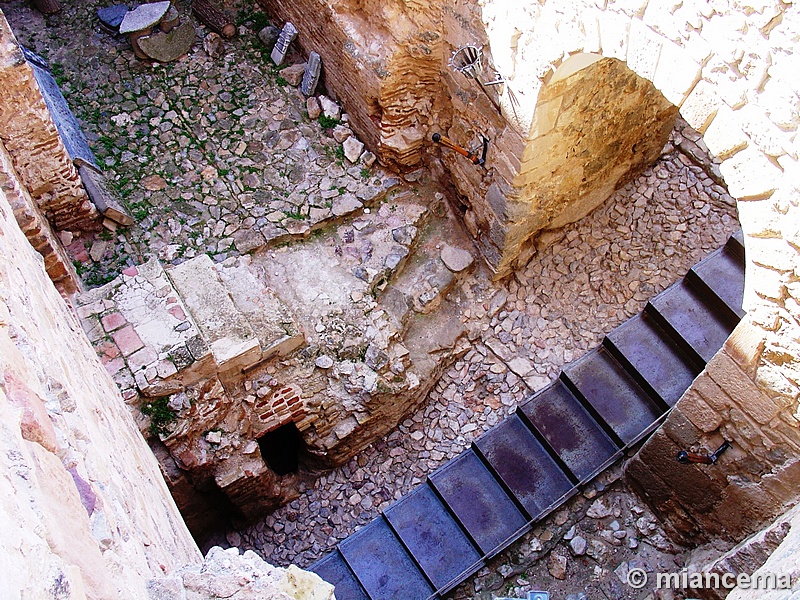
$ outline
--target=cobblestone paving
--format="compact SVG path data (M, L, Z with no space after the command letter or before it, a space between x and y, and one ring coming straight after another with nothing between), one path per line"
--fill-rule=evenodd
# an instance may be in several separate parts
M155 254L164 261L176 263L206 251L218 262L288 235L305 233L310 226L332 216L336 199L349 192L362 200L374 198L389 175L381 170L345 161L341 145L320 123L309 119L304 96L287 84L269 58L269 51L255 35L267 18L246 1L236 3L241 35L226 44L226 55L212 59L203 49L202 38L207 32L200 25L194 51L175 63L148 65L135 58L126 39L100 32L95 14L100 2L65 3L62 12L46 18L29 8L28 3L14 1L2 6L20 42L47 58L69 104L81 122L100 167L104 169L138 223L120 234L78 238L70 249L79 262L78 270L90 287L110 280L126 267L143 262L145 256ZM176 2L183 18L190 18L189 2ZM336 119L322 123L332 127Z
M206 251L219 260L304 228L331 208L332 200L346 192L370 195L370 189L385 188L391 174L345 163L336 150L341 146L304 112L304 102L270 65L253 32L261 20L241 4L242 36L230 43L223 59L209 59L199 43L188 57L168 66L147 66L134 59L126 41L99 33L94 24L95 2L66 3L61 14L45 19L17 0L2 5L20 40L50 60L74 111L84 124L94 151L138 221L135 226L119 234L76 239L72 248L89 285L99 284L152 253L174 263ZM251 527L226 531L228 543L255 550L271 563L308 565L413 487L513 410L533 390L543 387L564 365L600 343L603 335L643 308L646 301L682 276L690 266L718 247L738 228L733 201L712 177L714 165L696 166L703 153L696 132L675 133L661 160L582 221L548 235L528 266L504 284L490 284L486 270L479 270L456 291L472 302L464 314L474 346L438 381L426 404L387 436L338 469L322 474L298 499ZM649 568L665 568L681 558L640 503L617 482L617 469L572 501L453 593L452 598L490 597L491 591L518 594L537 587L593 597L624 598L630 591L620 583L625 569L643 562ZM189 13L187 3L177 2L183 14ZM574 586L559 583L565 573ZM600 497L603 508L589 508Z
M278 564L296 563L306 566L424 480L425 476L469 446L470 442L516 409L518 403L556 377L563 366L599 344L606 333L642 309L648 300L684 275L690 266L721 245L738 226L732 198L682 152L672 151L638 178L617 192L606 204L576 224L559 231L525 269L504 285L490 286L482 272L460 288L474 303L467 315L475 346L438 381L426 406L405 420L395 432L379 441L345 465L320 477L303 496L246 530L228 533L229 542L251 548Z

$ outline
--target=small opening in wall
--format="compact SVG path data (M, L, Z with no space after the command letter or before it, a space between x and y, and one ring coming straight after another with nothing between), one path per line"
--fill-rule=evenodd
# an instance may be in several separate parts
M298 456L302 443L299 431L294 423L289 423L269 432L258 438L258 442L262 456L269 467L278 475L284 475L298 472Z

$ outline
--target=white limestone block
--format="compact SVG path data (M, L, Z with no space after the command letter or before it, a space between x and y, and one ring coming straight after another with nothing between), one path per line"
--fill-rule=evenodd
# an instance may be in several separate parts
M742 130L737 117L729 107L723 104L704 133L704 141L713 155L723 160L731 156L747 147L749 140Z
M761 198L766 197L777 189L783 172L762 153L754 147L750 146L722 163L720 169L731 195L738 200Z
M681 105L700 78L701 66L695 62L684 48L668 40L663 40L660 53L653 80L655 87L660 90L668 100L677 106Z

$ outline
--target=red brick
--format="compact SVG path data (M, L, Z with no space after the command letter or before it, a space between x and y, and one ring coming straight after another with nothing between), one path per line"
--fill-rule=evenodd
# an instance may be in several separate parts
M117 358L120 354L119 350L113 342L109 341L105 341L95 349L104 357L110 359Z
M112 337L124 356L128 356L134 352L145 346L132 326L128 325L128 326L113 333Z
M182 321L186 319L186 314L179 305L171 306L168 310L169 314L170 314L178 320Z
M125 364L122 358L116 358L108 360L102 360L106 369L111 376L113 376L117 373L123 368L124 368Z
M101 318L101 322L103 327L106 332L110 332L118 329L127 324L127 321L123 315L119 312L115 312L105 316Z

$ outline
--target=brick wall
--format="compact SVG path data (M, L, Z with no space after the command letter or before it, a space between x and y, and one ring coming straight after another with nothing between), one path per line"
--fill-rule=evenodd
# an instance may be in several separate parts
M0 140L4 144L22 184L43 214L57 230L99 230L98 212L87 196L78 173L63 144L37 84L31 67L25 60L5 17L0 13Z

